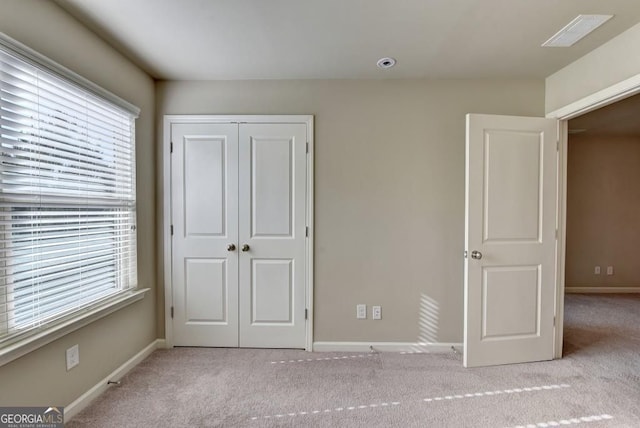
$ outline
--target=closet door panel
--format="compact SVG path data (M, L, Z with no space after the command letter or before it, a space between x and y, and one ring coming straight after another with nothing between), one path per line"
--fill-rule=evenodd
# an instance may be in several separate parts
M241 249L240 262L240 347L268 347L305 348L305 288L306 148L306 124L241 124L239 136L239 232Z
M204 346L237 347L239 343L238 338L238 250L230 251L229 245L238 243L238 157L237 124L174 124L171 129L173 151L171 160L172 208L173 235L172 240L172 269L174 346Z

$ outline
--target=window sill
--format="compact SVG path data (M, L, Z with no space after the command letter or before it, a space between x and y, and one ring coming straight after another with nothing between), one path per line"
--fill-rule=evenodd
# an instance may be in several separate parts
M63 336L81 328L133 303L143 299L149 288L145 288L132 291L79 314L71 319L58 323L38 333L0 349L0 367L37 349Z

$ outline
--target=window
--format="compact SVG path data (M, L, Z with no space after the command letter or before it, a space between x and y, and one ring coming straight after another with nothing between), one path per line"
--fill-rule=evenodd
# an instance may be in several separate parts
M4 36L0 43L0 347L68 319L136 287L136 220L134 123L138 110L134 107L13 41Z

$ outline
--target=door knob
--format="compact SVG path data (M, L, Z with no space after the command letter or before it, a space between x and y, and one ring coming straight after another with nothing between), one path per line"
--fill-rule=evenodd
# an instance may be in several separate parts
M483 254L479 251L475 250L471 252L471 258L478 260L482 259Z
M232 244L228 244L227 249L227 250L231 252L231 251L235 251L236 249L236 248L235 244L231 243Z
M243 244L242 249L243 252L246 252L250 250L250 246L247 244Z

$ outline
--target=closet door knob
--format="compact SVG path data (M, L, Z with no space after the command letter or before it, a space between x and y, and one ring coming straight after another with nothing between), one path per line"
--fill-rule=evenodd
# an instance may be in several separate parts
M250 250L250 246L247 244L243 244L242 249L243 252L246 252Z
M236 248L235 244L231 243L232 244L228 244L227 249L227 250L231 252L236 250Z

